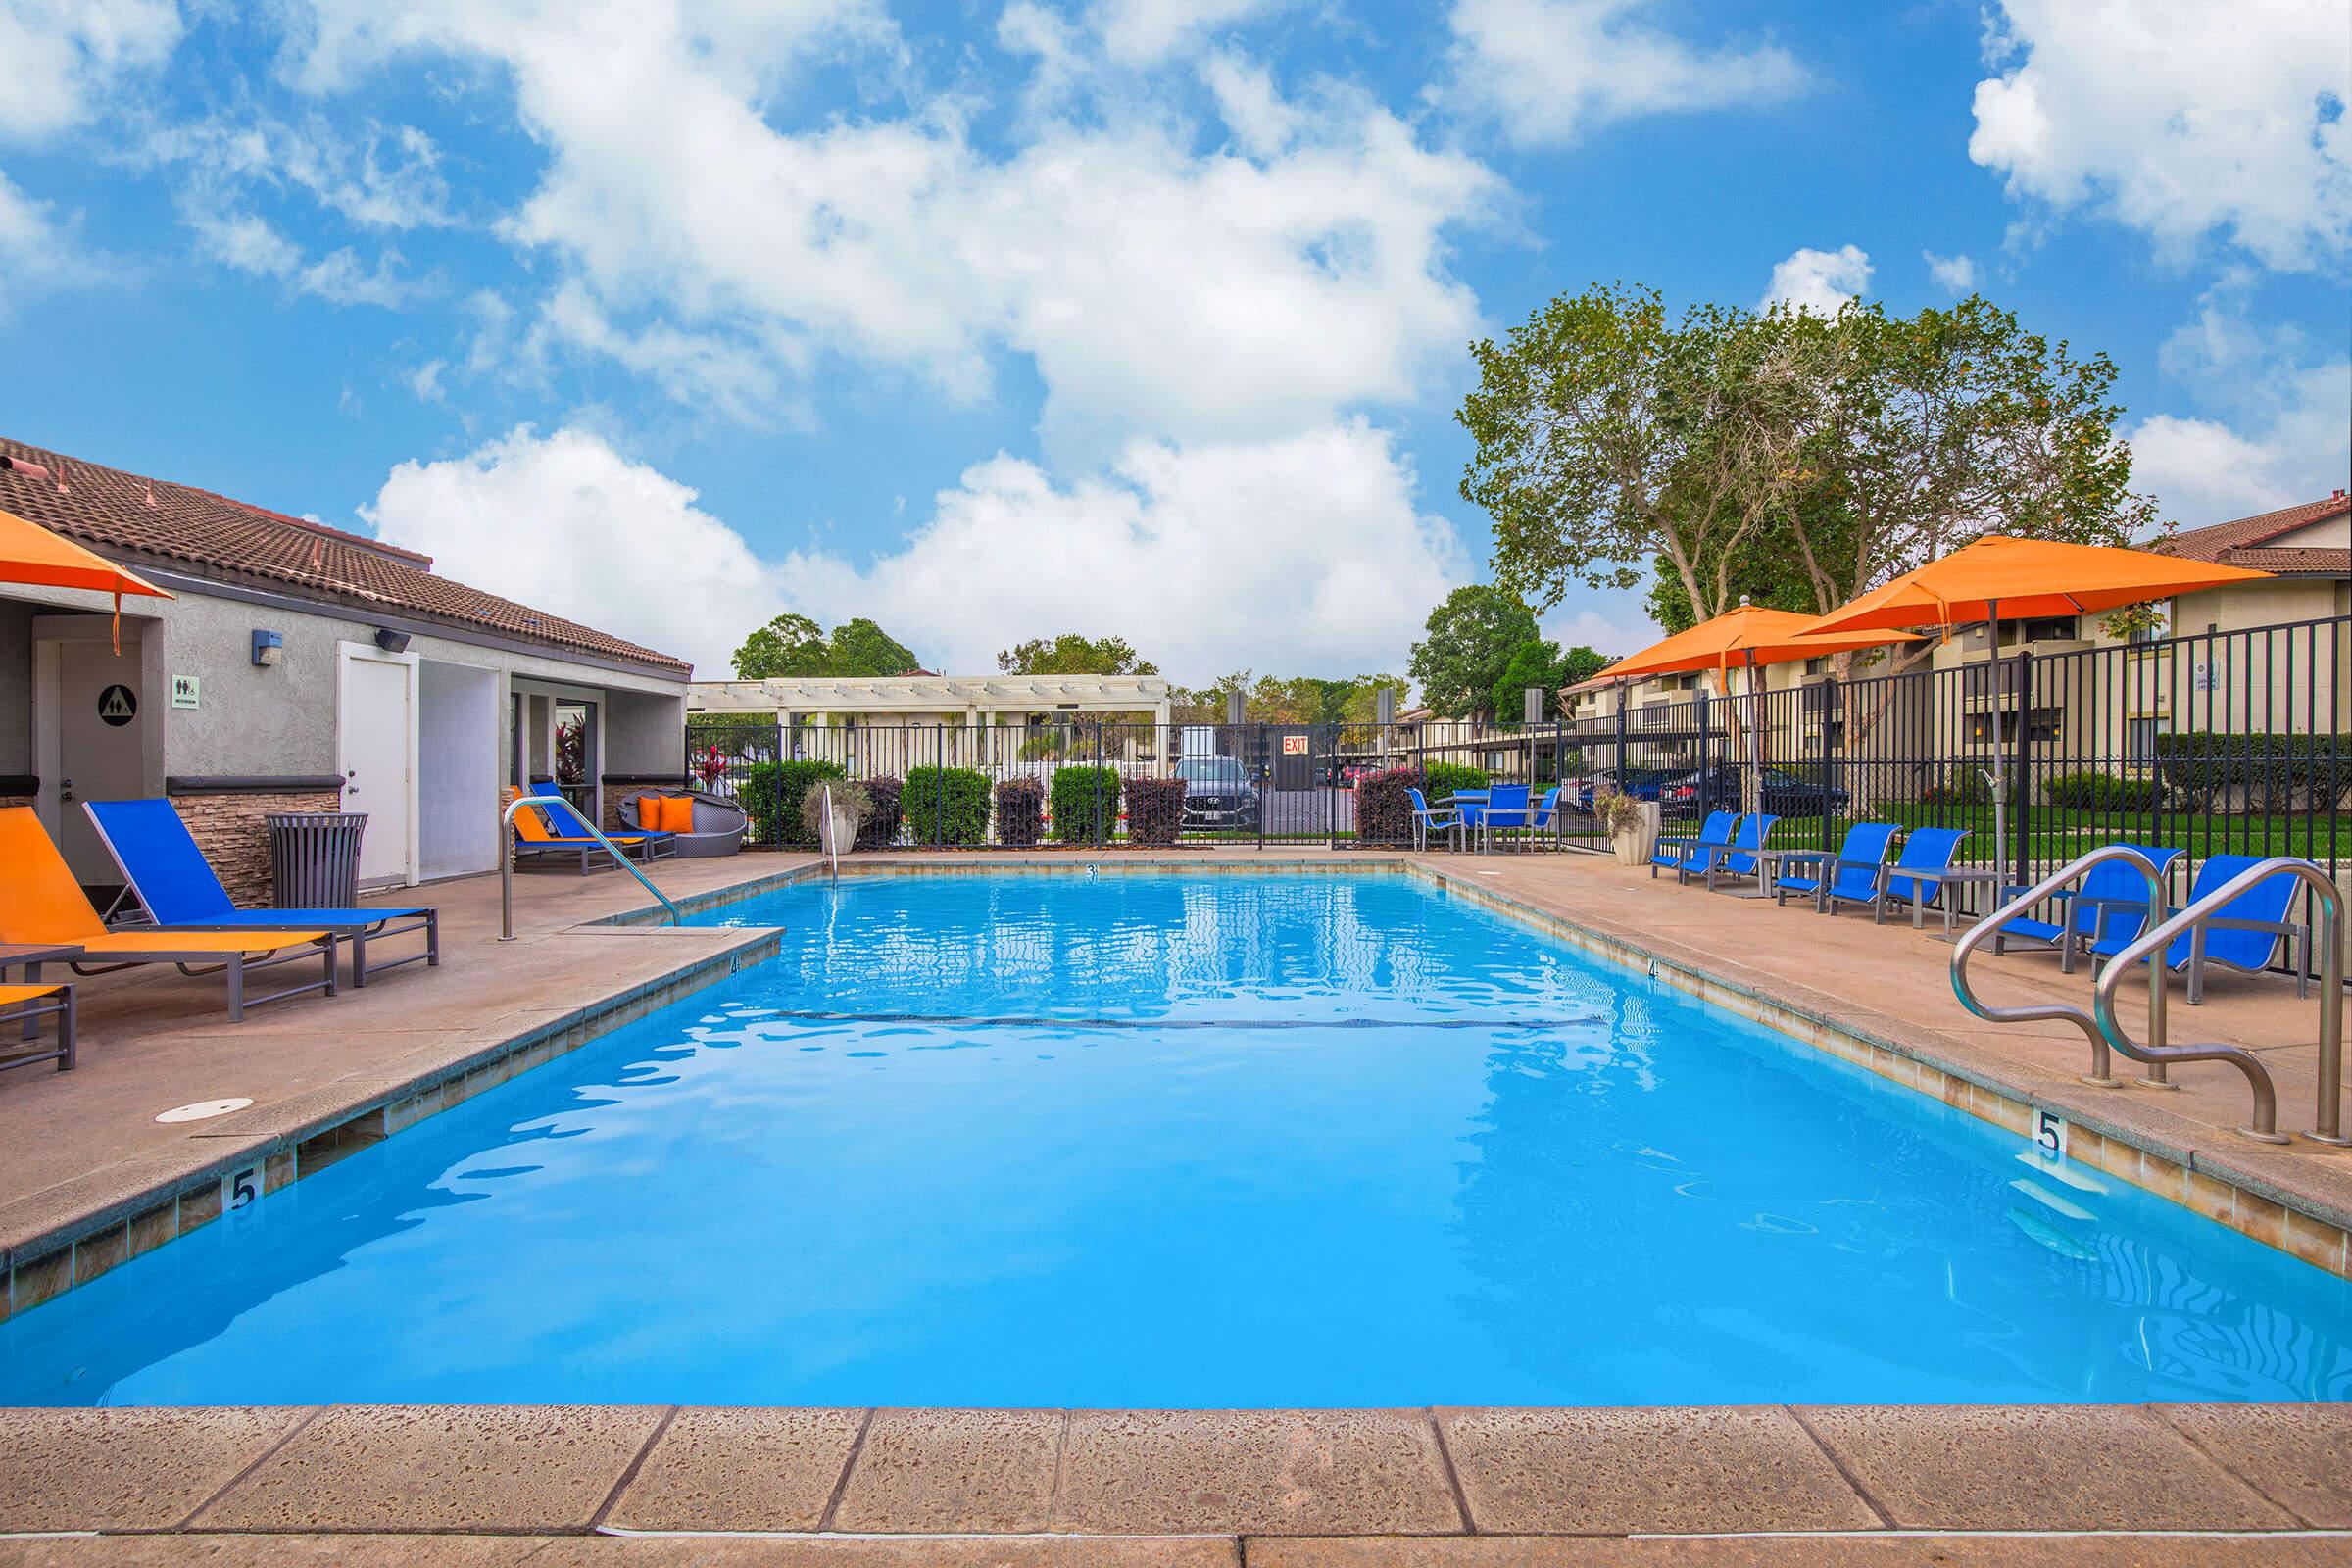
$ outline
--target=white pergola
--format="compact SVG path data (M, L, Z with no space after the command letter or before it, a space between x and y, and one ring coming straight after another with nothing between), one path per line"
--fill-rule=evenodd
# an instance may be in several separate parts
M943 723L960 717L966 728L983 728L1003 714L1025 718L1032 713L1149 713L1162 727L1171 721L1169 682L1156 676L998 674L985 676L779 677L749 681L694 682L689 690L688 712L775 714L780 723L853 717L863 723Z

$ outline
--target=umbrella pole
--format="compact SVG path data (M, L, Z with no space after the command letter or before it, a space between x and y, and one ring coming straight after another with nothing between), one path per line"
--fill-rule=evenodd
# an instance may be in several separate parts
M1997 891L2009 884L2005 873L2007 843L2005 827L2005 774L1999 687L2003 682L2001 646L1998 631L1998 601L1996 597L1988 601L1991 666L1992 795L1995 841L1992 864L1996 874L1994 906L2001 902ZM2021 690L2019 696L2022 724L2025 695ZM2018 881L2024 881L2022 865Z
M1763 805L1761 726L1763 721L1762 701L1757 682L1757 664L1752 647L1746 653L1747 689L1750 700L1749 725L1753 770L1753 810L1761 813Z

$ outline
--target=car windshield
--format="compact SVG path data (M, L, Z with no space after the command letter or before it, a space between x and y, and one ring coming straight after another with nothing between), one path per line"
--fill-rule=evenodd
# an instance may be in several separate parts
M1213 757L1202 759L1189 759L1178 761L1175 771L1178 778L1197 783L1235 784L1243 781L1243 770L1237 759Z

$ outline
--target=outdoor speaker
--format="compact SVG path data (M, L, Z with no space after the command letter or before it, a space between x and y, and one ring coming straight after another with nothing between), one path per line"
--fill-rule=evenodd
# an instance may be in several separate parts
M380 649L389 654L398 654L405 651L411 640L409 634L386 628L376 630L373 640Z

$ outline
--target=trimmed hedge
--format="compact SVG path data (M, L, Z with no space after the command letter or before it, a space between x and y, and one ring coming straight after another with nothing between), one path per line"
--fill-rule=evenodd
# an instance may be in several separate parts
M1376 773L1357 782L1355 794L1356 832L1359 842L1375 844L1411 844L1414 808L1408 792L1422 786L1422 773L1413 767L1400 767Z
M1044 790L1035 777L1017 776L1001 781L995 788L995 808L998 841L1004 846L1015 848L1035 848L1043 836Z
M903 784L899 778L892 776L874 776L861 781L871 804L870 813L860 824L855 843L856 850L876 850L889 848L897 841L902 823L901 799Z
M1139 845L1166 846L1176 844L1181 833L1187 781L1181 778L1158 778L1138 777L1127 779L1124 786L1129 843Z
M1425 796L1433 805L1459 790L1466 789L1478 790L1489 787L1490 777L1486 770L1473 766L1439 760L1425 762L1422 769Z
M2242 733L2184 731L2156 736L2157 768L2165 783L2193 807L2209 809L2233 803L2248 809L2336 807L2352 795L2352 735Z
M822 780L841 780L847 775L840 764L827 760L802 760L755 763L743 772L737 796L749 818L751 838L760 844L811 847L817 841L802 824L803 799L810 787Z
M2053 807L2103 812L2144 811L2155 807L2161 793L2157 780L2127 778L2105 773L2078 772L2048 779L2042 786L2044 796Z
M990 811L990 793L987 778L975 769L921 766L907 770L901 797L902 812L916 845L977 847L986 842Z
M1054 839L1064 843L1105 844L1111 838L1118 808L1120 779L1116 769L1101 764L1068 764L1055 769L1051 783L1052 832ZM1003 810L1000 793L1000 819Z

